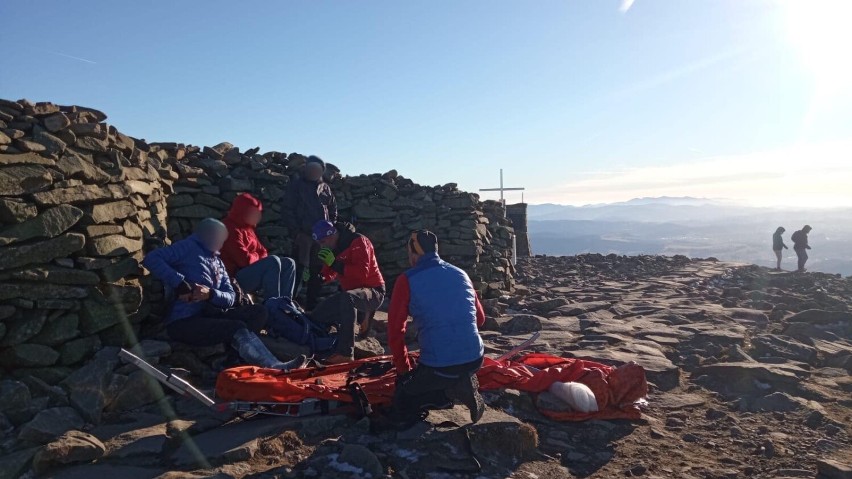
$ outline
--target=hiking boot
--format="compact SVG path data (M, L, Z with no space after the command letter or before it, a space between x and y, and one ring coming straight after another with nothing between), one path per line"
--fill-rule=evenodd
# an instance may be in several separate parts
M450 399L459 401L469 409L471 421L475 423L479 421L484 413L485 409L485 405L483 399L478 390L479 384L477 377L474 373L468 378L462 378L452 387L446 390L446 394Z
M352 356L347 356L337 353L335 353L330 356L322 360L323 363L328 364L341 364L355 361Z

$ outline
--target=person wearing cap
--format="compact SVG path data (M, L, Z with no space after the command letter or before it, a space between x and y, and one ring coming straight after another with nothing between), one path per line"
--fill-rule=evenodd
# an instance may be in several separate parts
M322 281L319 275L322 264L317 258L318 246L311 238L311 230L314 224L319 221L335 222L338 215L336 201L330 185L324 181L325 162L317 156L309 156L306 161L303 173L288 185L281 214L283 223L288 229L292 237L293 250L292 255L296 262L296 271L297 285L294 294L298 295L303 283L307 283L305 306L309 311L315 307L322 285Z
M325 281L339 280L340 291L320 302L310 315L315 322L336 327L338 332L336 352L324 361L332 365L354 360L354 327L359 313L372 313L380 307L385 297L385 283L379 268L372 243L367 237L356 232L353 225L343 222L333 224L328 221L319 221L312 227L312 237L318 244L320 248L318 255L323 264L321 274ZM360 328L365 329L367 324L361 324Z
M304 355L286 363L281 361L272 354L256 334L264 327L268 316L266 308L262 305L253 305L234 307L236 295L219 253L228 235L227 227L217 219L207 218L200 222L192 235L169 246L156 249L147 254L142 265L158 278L176 297L165 320L166 331L171 339L195 346L211 346L219 344L230 344L243 360L251 364L263 367L284 370L302 366L305 360Z
M805 225L802 229L795 232L791 235L791 239L794 245L793 248L797 255L798 259L798 272L806 272L805 265L808 259L807 250L811 249L808 243L808 235L812 228L811 226Z
M223 221L228 231L228 236L221 250L221 258L230 276L235 278L242 289L248 293L262 293L264 299L283 297L292 298L296 277L294 261L289 258L270 255L257 236L256 229L262 214L262 203L250 194L242 193L235 198L227 215Z
M388 342L399 378L394 399L392 416L399 425L407 426L418 420L426 409L446 406L448 402L458 400L468 407L472 421L477 423L484 411L484 404L478 390L479 385L475 374L483 364L484 346L478 330L485 322L484 311L469 276L461 269L442 260L438 253L438 240L435 234L425 229L411 233L407 248L411 268L398 277L394 286L388 314ZM405 342L405 335L409 314L417 330L420 353L416 366L411 363Z

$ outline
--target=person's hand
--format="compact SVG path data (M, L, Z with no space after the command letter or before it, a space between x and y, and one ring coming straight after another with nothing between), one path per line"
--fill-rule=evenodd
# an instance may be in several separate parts
M193 289L191 297L191 301L207 301L211 295L211 291L209 287L201 285L196 284Z
M184 301L190 301L193 289L193 285L189 283L184 279L178 286L175 290L175 295L176 293L178 299Z
M810 250L812 248L810 246L806 246L806 249Z
M310 268L305 268L302 274L302 279L301 277L302 282L308 282L311 278L311 273L309 269Z
M318 254L319 259L327 266L331 267L335 260L335 256L333 252L330 248L321 248Z

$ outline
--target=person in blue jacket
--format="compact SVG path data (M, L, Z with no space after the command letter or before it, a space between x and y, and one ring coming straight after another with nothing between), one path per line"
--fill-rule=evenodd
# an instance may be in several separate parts
M483 363L484 347L478 330L485 322L484 311L469 276L461 269L442 260L438 254L438 238L432 231L420 230L412 233L407 246L411 268L398 277L394 285L388 316L388 342L399 378L396 387L391 420L397 428L405 428L419 420L425 411L450 405L456 399L468 407L472 422L477 422L484 414L484 404L478 388L476 373ZM420 353L416 366L412 365L405 343L405 333L409 314L412 318L418 333Z
M305 360L303 356L286 363L281 361L272 354L256 334L264 327L268 314L264 305L235 306L236 294L219 253L227 237L227 228L222 222L208 217L200 222L192 235L169 246L159 248L148 253L143 261L144 266L174 292L176 298L165 321L167 333L173 340L197 346L209 346L223 343L231 345L245 362L262 367L286 370L303 366Z

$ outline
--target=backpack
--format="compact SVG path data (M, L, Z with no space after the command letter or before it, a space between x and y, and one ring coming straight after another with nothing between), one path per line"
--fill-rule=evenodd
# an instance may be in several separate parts
M801 243L803 240L802 236L803 234L801 230L799 230L794 232L791 236L791 240L793 241L794 245L797 244Z
M269 313L267 324L270 333L278 337L282 337L299 345L306 345L310 348L312 353L320 353L332 350L336 344L336 335L330 335L326 329L316 324L288 297L276 297L267 299L264 303Z

